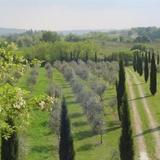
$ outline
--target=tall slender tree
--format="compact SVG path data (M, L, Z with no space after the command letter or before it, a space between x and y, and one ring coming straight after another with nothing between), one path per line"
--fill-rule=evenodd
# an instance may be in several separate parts
M119 79L117 87L117 98L118 108L118 112L119 120L121 120L121 108L122 100L125 90L125 71L123 63L123 61L124 60L120 59L119 64Z
M89 58L88 53L89 52L86 52L85 57L85 62L87 63Z
M137 60L135 53L134 55L133 58L133 68L136 73L137 70L137 66L136 68L137 63L136 59Z
M156 66L154 52L152 55L151 63L150 78L150 90L153 96L154 95L155 95L157 91L157 71Z
M96 51L95 54L95 59L94 57L96 64L98 62L97 53Z
M130 115L128 103L127 94L125 93L123 97L122 106L122 128L119 147L120 152L120 156L121 160L134 160L134 154L133 143L132 132L130 119Z
M142 76L143 74L143 65L142 54L139 58L139 75Z
M74 160L75 155L73 143L73 140L70 129L70 122L68 116L66 102L65 103L65 98L63 98L61 111L61 117L60 134L59 151L59 159L62 160Z
M148 80L149 73L148 60L147 54L145 54L145 58L144 71L144 77L146 83Z
M159 53L157 56L157 64L158 66L160 61L159 58Z
M150 64L151 60L151 54L149 50L148 55L148 61Z

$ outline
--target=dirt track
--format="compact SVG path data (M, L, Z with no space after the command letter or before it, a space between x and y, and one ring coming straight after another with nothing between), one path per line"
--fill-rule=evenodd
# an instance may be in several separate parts
M156 155L155 155L157 159L158 160L160 160L160 134L159 130L157 130L155 129L159 127L159 126L157 122L156 122L154 117L153 116L146 98L142 98L143 107L146 114L148 118L149 125L149 129L152 130L153 130L155 131L151 133L153 136L155 140L155 147ZM144 91L141 85L137 85L137 86L139 93L140 97L145 97ZM130 71L131 76L133 77L133 82L134 80L135 84L139 84L140 83L135 74Z
M135 129L135 134L137 135L142 133L143 132L141 118L140 120L140 116L137 109L137 105L134 99L136 98L135 94L134 94L132 85L133 79L127 72L127 81L129 92L130 102L129 100L131 108L131 112L133 115L133 125ZM146 149L146 145L144 140L144 136L139 136L137 137L136 138L136 142L138 147L139 157L140 160L149 160Z

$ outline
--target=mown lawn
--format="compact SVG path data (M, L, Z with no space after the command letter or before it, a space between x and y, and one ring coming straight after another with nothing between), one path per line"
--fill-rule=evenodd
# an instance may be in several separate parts
M62 88L64 96L66 97L69 114L74 141L74 145L76 153L76 160L109 160L119 155L119 147L120 125L118 121L117 116L113 109L108 105L109 100L115 96L115 89L112 85L107 89L104 95L104 101L106 124L106 129L103 138L103 144L100 144L100 137L92 133L91 128L88 124L86 117L83 113L82 107L77 103L75 101L75 97L73 93L70 85L65 80L62 74L58 70L54 69L53 79L54 83ZM57 147L57 142L56 137L50 130L48 126L49 113L40 111L37 109L33 109L31 115L30 122L30 126L26 130L24 138L25 145L27 152L26 160L58 160ZM32 95L37 95L45 92L48 85L48 82L45 74L45 70L41 68L39 74L37 83L33 90ZM23 88L29 90L29 88L26 83L27 74L19 80L19 85Z

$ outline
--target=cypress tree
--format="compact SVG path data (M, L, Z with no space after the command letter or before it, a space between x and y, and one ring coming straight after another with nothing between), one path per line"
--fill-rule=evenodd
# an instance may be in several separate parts
M140 69L139 64L139 55L137 53L136 60L136 68L138 74L139 72L139 67Z
M159 53L157 56L157 65L159 65Z
M95 62L97 63L98 60L97 56L97 52L95 52Z
M142 76L143 74L143 63L142 56L140 56L139 59L139 75Z
M151 60L151 54L149 50L148 55L148 61L150 64Z
M145 59L144 72L144 77L146 83L148 80L149 73L148 60L147 54L145 54Z
M124 60L120 59L119 64L119 79L117 89L117 96L118 110L119 120L121 120L121 108L122 100L125 90L125 72L124 68L123 61Z
M133 145L132 132L130 119L130 115L128 103L127 94L125 93L123 98L122 107L122 128L119 147L120 152L120 156L121 160L133 160L134 158L134 152Z
M70 122L68 117L67 108L65 100L65 98L63 98L61 109L61 117L60 134L59 151L59 159L62 160L74 160L75 155L73 143L73 140L70 129Z
M134 53L133 62L133 68L136 73L137 68L136 70L136 55Z
M152 95L156 95L155 94L157 91L157 71L156 66L154 52L152 55L151 64L150 79L150 90L152 94Z
M85 57L85 62L87 63L89 58L88 57L88 52L86 52Z

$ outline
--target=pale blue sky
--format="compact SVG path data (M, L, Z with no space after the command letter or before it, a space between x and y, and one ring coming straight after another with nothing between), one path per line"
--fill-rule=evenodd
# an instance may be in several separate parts
M29 29L35 29L58 30L86 29L117 29L134 27L139 26L160 26L160 21L159 17L160 13L160 0L0 0L0 27L9 27Z

